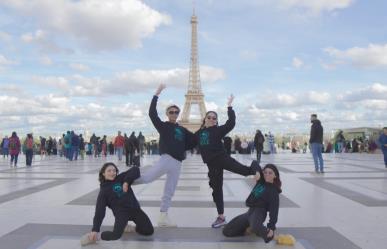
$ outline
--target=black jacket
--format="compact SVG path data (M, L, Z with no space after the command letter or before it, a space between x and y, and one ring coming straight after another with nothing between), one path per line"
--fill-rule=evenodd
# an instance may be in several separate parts
M158 97L154 95L149 109L149 116L153 124L159 133L160 134L159 145L159 150L160 154L167 154L179 161L184 160L186 156L184 151L192 149L195 146L193 133L192 133L185 128L175 123L167 122L169 121L163 122L159 117L156 108Z
M323 128L321 124L320 120L316 119L317 120L313 120L312 123L310 135L310 139L309 142L312 143L318 143L322 144L323 140Z
M274 184L265 182L261 168L259 168L260 174L261 175L260 179L256 184L250 194L246 200L246 206L250 207L254 207L263 208L269 213L269 222L266 226L274 231L276 228L276 224L278 219L279 203L279 194L281 191Z
M262 151L263 149L263 144L265 141L265 139L262 133L256 133L256 134L254 138L254 144L257 151Z
M134 193L130 186L127 193L123 192L122 186L125 181L130 185L132 184L134 180L140 177L140 172L138 167L133 167L127 171L120 174L112 181L106 181L100 184L100 191L98 195L93 223L92 231L99 232L103 220L105 216L106 206L110 208L113 212L114 216L120 212L130 212L130 209L139 209L140 206L134 194Z
M218 126L214 126L207 128L203 127L195 133L196 140L198 141L199 149L204 163L210 162L215 158L221 155L226 155L226 151L222 142L223 137L233 129L235 125L235 113L232 107L228 107L228 119L224 125Z

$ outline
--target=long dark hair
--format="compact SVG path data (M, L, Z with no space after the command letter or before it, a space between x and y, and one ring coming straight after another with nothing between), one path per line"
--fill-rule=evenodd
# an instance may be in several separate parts
M215 114L217 119L217 126L218 124L218 114L214 111L210 111L206 112L206 113L203 119L200 129L204 128L205 124L205 120L208 114L211 113Z
M276 177L275 176L273 184L277 187L277 188L280 194L282 191L281 186L282 188L282 183L280 179L280 174L277 167L273 164L266 164L263 169L264 171L266 168L270 168L274 172Z
M103 173L105 173L106 169L110 166L114 166L116 170L116 174L118 175L119 171L117 167L114 163L110 162L108 162L104 164L101 168L99 172L99 182L102 183L106 181L105 176L104 178Z

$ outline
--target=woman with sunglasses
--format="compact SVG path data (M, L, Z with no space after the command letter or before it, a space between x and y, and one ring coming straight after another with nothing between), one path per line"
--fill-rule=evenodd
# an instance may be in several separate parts
M177 120L181 109L176 105L171 105L166 108L167 121L161 121L157 111L157 103L160 93L166 88L166 84L160 84L154 96L153 96L149 110L149 116L154 126L160 135L159 142L160 159L151 166L141 168L141 177L134 182L134 184L140 184L149 183L159 178L164 175L166 175L166 180L164 186L164 191L161 199L160 214L158 222L158 226L163 227L176 227L177 225L168 217L168 210L171 205L172 199L176 189L181 170L181 165L186 156L186 150L189 150L195 146L195 141L194 134L178 124Z
M223 234L227 237L244 236L242 235L253 233L263 238L266 243L270 242L274 238L274 234L278 217L279 205L279 193L282 193L281 186L282 184L280 178L279 172L277 168L274 164L267 164L263 170L259 167L259 174L255 174L256 184L248 197L246 201L246 205L250 209L245 213L240 215L231 220L223 229ZM269 211L269 221L266 228L264 224L266 219L267 213Z
M212 111L208 111L206 114L201 127L195 134L199 147L203 162L207 164L209 170L208 174L210 186L213 190L212 196L217 208L218 216L212 224L212 228L217 228L226 224L226 220L224 214L223 187L223 171L224 169L244 176L255 175L258 169L259 165L256 161L253 161L250 167L243 165L226 153L222 140L235 126L235 113L231 105L235 96L231 95L228 100L228 119L224 125L218 126L218 116L216 112Z

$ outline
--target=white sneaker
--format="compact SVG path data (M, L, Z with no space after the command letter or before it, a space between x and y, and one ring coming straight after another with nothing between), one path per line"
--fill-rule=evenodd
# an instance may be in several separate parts
M177 227L177 225L170 220L168 216L167 212L160 212L160 216L158 222L158 226L161 227Z
M89 233L88 233L84 235L83 235L80 240L81 246L85 246L91 244L96 243L96 241L90 240L89 237Z
M124 233L129 233L137 231L136 230L136 226L135 225L127 224L127 225L124 230Z

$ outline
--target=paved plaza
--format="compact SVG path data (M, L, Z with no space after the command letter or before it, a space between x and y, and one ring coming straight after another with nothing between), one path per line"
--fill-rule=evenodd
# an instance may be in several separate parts
M374 249L387 248L386 238L387 224L387 173L380 154L325 154L326 174L315 174L311 154L298 154L282 153L274 155L263 155L262 165L269 162L274 163L279 167L283 186L281 197L277 233L290 233L297 239L297 244L290 248L320 249ZM58 157L45 158L41 161L40 156L36 156L32 168L25 168L23 155L18 168L10 168L8 161L0 157L0 249L73 249L80 248L79 237L91 229L95 202L99 187L97 176L101 165L106 161L116 162L116 157L100 158L91 158L70 162ZM85 247L93 249L162 248L202 248L242 249L253 248L289 248L285 246L278 246L273 242L266 244L258 237L254 236L227 238L223 236L220 229L211 229L210 225L217 215L212 199L207 177L207 169L198 155L189 155L183 165L182 172L169 214L178 224L178 228L156 228L155 233L148 238L131 233L125 234L120 240L112 242L103 242ZM252 177L243 177L226 171L224 176L225 214L228 220L241 213L247 211L244 202L253 185ZM160 198L162 194L165 177L146 185L137 185L133 188L144 210L156 226L159 213ZM102 230L111 229L114 220L111 211L107 211ZM234 155L237 159L249 165L254 155ZM145 156L142 163L148 165L157 160L159 156ZM127 169L121 161L119 167L121 171Z

